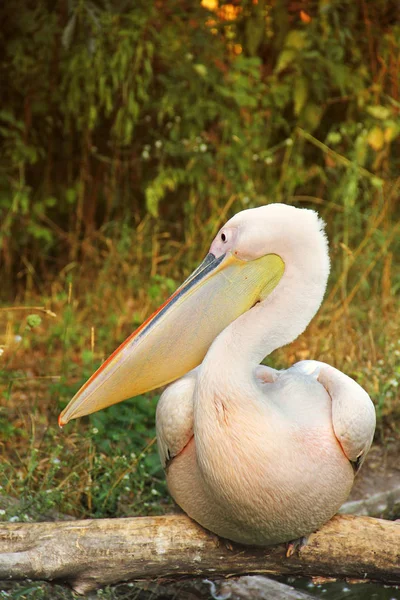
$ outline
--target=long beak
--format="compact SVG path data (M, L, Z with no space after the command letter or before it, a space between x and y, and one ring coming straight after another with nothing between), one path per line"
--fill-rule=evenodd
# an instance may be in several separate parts
M89 414L129 398L164 385L180 377L200 364L212 342L223 329L258 302L263 300L276 286L284 271L284 263L278 255L271 254L252 261L242 261L230 253L217 258L210 253L201 264L166 302L135 331L122 344L85 383L60 415L59 422L61 427L72 419Z

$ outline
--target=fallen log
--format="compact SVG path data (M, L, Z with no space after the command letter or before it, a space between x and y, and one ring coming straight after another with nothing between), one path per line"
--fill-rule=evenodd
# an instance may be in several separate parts
M291 557L287 557L285 544L267 548L246 547L228 543L207 532L184 515L170 515L161 517L147 517L40 523L0 523L0 579L15 580L31 579L66 583L79 593L85 593L99 587L125 581L166 578L171 580L185 576L215 578L222 575L256 574L317 576L375 581L388 584L400 584L400 523L366 517L336 516L317 532L309 536L308 543Z

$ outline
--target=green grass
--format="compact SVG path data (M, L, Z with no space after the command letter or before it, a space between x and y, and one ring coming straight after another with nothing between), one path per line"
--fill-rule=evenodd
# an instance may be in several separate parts
M0 429L3 451L7 459L0 465L0 474L2 519L27 521L34 520L56 512L78 517L156 514L163 511L163 505L168 502L163 473L157 456L155 440L155 408L158 396L140 397L68 425L63 431L57 427L57 415L82 383L88 378L99 362L93 351L85 347L85 336L80 336L80 327L74 320L75 313L67 293L61 319L44 319L35 329L24 327L18 321L18 331L26 332L18 346L4 353L1 374L3 386L2 403L0 410ZM8 504L9 498L18 499Z
M60 585L41 582L31 582L29 583L18 583L0 584L0 600L12 598L14 600L78 600L83 599L81 595L75 594L72 590ZM175 585L173 591L169 593L168 588L154 583L147 589L146 585L141 586L131 583L124 583L112 587L108 586L107 587L92 593L87 598L102 600L156 600L158 591L162 596L162 598L176 598L180 597L179 590L179 584ZM186 596L185 592L182 597Z
M0 313L5 333L1 367L2 397L0 407L0 431L2 452L6 459L0 466L0 474L2 519L27 521L58 513L80 518L133 515L158 514L170 509L172 504L166 489L164 475L158 459L155 441L155 409L158 395L139 397L73 422L60 431L56 417L77 390L104 359L175 287L176 265L166 266L153 276L125 267L126 276L117 281L122 259L111 252L92 281L84 269L74 277L70 274L52 284L53 296L26 299L25 305L42 307L46 310L4 310ZM383 443L386 435L399 435L400 342L397 323L398 318L394 290L398 275L394 267L390 274L390 285L384 281L386 256L378 256L386 240L376 244L367 227L367 242L360 241L361 252L351 251L345 283L337 265L341 263L342 247L332 244L333 273L325 303L305 333L292 344L275 352L267 361L279 369L304 358L316 358L332 364L357 379L368 391L375 403L378 417L378 439ZM383 266L379 277L366 277L365 273L375 259ZM190 269L187 265L182 270L181 280Z

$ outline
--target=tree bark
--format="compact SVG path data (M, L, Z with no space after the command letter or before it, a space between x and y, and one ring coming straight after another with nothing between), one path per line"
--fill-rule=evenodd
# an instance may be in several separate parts
M173 579L186 576L215 578L222 575L259 574L316 576L370 580L391 584L400 584L400 523L366 517L336 516L317 532L309 536L308 543L290 558L286 557L285 544L267 548L246 547L226 542L207 532L184 515L170 515L161 517L89 520L45 523L0 523L0 579L14 580L29 579L68 583L77 593L85 593L99 587L125 581L162 578Z

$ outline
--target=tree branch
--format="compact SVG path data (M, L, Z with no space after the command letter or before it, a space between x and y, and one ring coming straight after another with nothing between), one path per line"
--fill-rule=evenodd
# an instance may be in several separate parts
M381 492L373 495L368 498L354 501L349 501L342 505L339 511L340 514L349 514L363 516L368 516L382 518L389 518L393 519L395 515L399 513L400 507L400 486L387 491Z
M49 523L0 523L0 579L15 580L27 579L54 581L68 583L76 592L85 593L99 587L129 580L182 577L187 576L215 577L228 574L233 575L254 573L272 575L292 574L297 575L347 578L400 584L400 523L366 517L336 516L309 538L308 544L292 557L287 558L284 545L267 548L252 548L229 544L208 533L184 515L169 515L161 517L89 520Z

